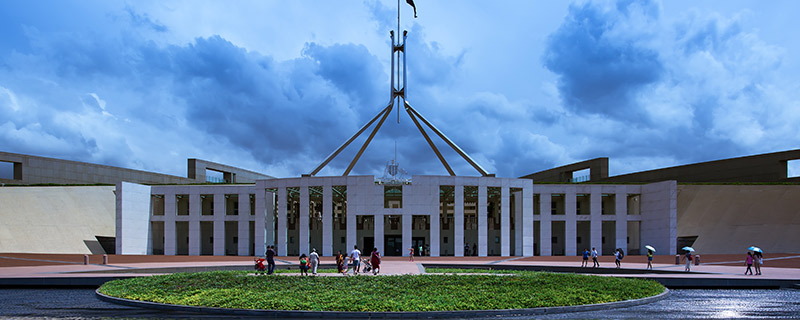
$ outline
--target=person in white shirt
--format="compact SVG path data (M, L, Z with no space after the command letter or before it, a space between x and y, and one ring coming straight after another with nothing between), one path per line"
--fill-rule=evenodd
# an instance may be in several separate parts
M362 251L358 250L357 245L354 245L354 249L350 252L350 258L352 262L353 266L353 270L354 274L358 274L359 273L360 265L360 260L361 252Z
M317 274L317 268L319 264L320 259L318 253L317 253L315 248L312 248L312 251L309 256L309 260L310 266L312 270L312 274L315 275Z
M593 261L593 268L595 267L599 267L599 264L597 259L598 255L597 249L593 247L591 253L591 254Z

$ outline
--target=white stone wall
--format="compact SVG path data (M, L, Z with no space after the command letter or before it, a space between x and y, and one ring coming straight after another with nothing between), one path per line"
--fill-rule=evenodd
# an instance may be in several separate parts
M576 237L588 238L579 245L602 248L602 238L606 236L607 245L630 252L647 244L665 246L674 241L675 232L653 232L675 227L674 182L646 185L590 185L586 184L536 185L527 179L480 177L414 176L411 184L402 185L402 208L384 208L384 185L376 184L373 176L351 176L346 177L309 177L260 180L255 185L195 186L154 186L150 193L164 196L165 215L149 217L153 221L164 221L164 254L176 254L175 221L188 221L189 255L201 254L201 248L211 246L207 239L200 239L201 234L210 233L213 237L213 255L226 254L225 241L230 241L230 235L226 235L225 221L238 221L238 255L247 255L250 251L241 241L256 243L256 254L263 254L263 244L275 244L279 254L311 252L311 233L309 229L309 187L323 187L322 239L313 238L316 244L322 243L322 248L315 248L326 256L331 256L341 234L334 239L331 197L332 186L347 186L346 253L356 245L365 251L363 237L374 237L374 244L381 252L385 252L384 234L401 234L404 255L415 237L425 237L432 256L443 254L440 220L440 185L454 186L454 230L445 233L452 239L456 257L464 254L464 236L478 244L478 255L485 256L490 254L528 256L534 255L534 244L538 242L541 255L580 255ZM478 187L477 230L464 231L464 186ZM290 246L286 221L287 187L299 190L299 214L297 228L290 233L296 242ZM253 194L256 201L256 215L241 214L251 206L240 204L238 216L225 215L225 201L217 201L229 194L237 194L242 204ZM487 213L488 188L499 188L499 229L490 228ZM189 215L175 216L176 195L189 195ZM387 232L383 218L388 215L401 216L401 230ZM601 215L602 194L613 195L614 214ZM214 198L214 215L203 215L200 207L202 195ZM641 195L641 215L628 213L629 195ZM629 225L631 221L641 223L641 230L630 230L634 237L641 231L641 241L632 241L633 248L628 248ZM414 216L427 216L431 228L413 230ZM374 217L373 223L362 230L357 230L357 222L360 216ZM511 190L515 191L514 209L515 229L511 230ZM255 221L257 229L253 240L249 238L249 221ZM533 215L534 194L539 196L540 214ZM275 197L279 203L277 221L272 221ZM589 214L577 214L578 201L588 210ZM551 210L552 195L558 195L555 215ZM540 223L539 237L534 237L534 220ZM602 225L604 221L614 228L604 235ZM579 236L578 222L588 223L583 228ZM578 193L589 199L577 200ZM276 190L276 197L265 190ZM560 226L553 232L554 222ZM201 232L201 221L205 227Z
M150 200L151 196L150 191L151 187L143 185L125 182L118 182L116 189L116 254L133 254L142 255L149 254L151 250L150 235Z

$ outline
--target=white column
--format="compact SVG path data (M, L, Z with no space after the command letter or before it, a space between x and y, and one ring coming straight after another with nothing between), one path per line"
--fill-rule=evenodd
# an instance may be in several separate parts
M438 209L430 215L431 222L430 223L430 256L440 256L440 245L441 241L440 232L440 213Z
M536 241L534 238L534 217L533 210L534 212L533 204L534 206L532 184L526 184L523 189L522 194L523 202L521 208L522 208L521 213L523 218L520 225L517 226L517 229L521 229L523 234L522 243L523 243L522 252L524 256L534 256L534 242Z
M590 203L590 246L597 249L598 253L602 252L602 193L602 187L598 186L591 186Z
M189 246L188 250L190 255L200 255L201 250L200 225L201 212L202 208L202 203L198 188L190 188L189 201Z
M326 183L323 187L323 215L322 222L323 220L322 245L322 252L324 256L333 256L333 207L332 186Z
M615 216L616 224L615 228L616 240L616 248L621 248L627 256L627 186L618 186L616 196L616 212Z
M272 230L273 226L272 222L274 211L274 194L265 192L264 188L258 188L255 193L255 207L254 224L255 226L253 244L254 242L254 255L259 256L264 256L266 252L266 244L268 238L271 245L273 241L274 233ZM283 251L278 252L285 254L285 240Z
M214 193L213 196L214 201L213 206L214 210L213 215L213 256L225 256L225 251L226 238L225 229L225 223L224 219L226 214L226 201L224 193Z
M565 256L573 256L577 255L576 243L577 229L576 195L575 188L568 188L564 195L565 203Z
M540 193L540 252L541 256L552 256L552 230L551 197L551 193Z
M176 237L176 229L177 201L175 193L165 193L164 196L165 207L164 228L164 255L174 255L177 253L176 246L178 240Z
M488 248L488 231L487 208L487 187L484 181L479 182L478 200L477 204L478 212L478 250L479 256L487 256Z
M346 241L347 245L345 250L343 254L348 254L353 248L353 246L357 244L357 227L356 225L357 219L355 206L354 201L347 200L346 227ZM348 191L352 192L356 190L356 187L348 185ZM348 194L348 198L351 198L350 194Z
M413 217L411 212L403 212L402 219L402 238L403 248L401 252L407 253L408 248L412 247L412 217ZM415 254L417 254L418 248L415 248Z
M454 199L454 256L464 256L464 185L455 184ZM458 179L456 179L457 183Z
M509 201L510 193L508 186L501 186L501 235L500 233L501 240L501 256L510 256L510 208Z
M384 215L380 214L374 214L374 246L383 254L385 254L384 249L385 244L384 243L384 224L385 220ZM373 248L364 248L367 252Z
M309 198L309 187L304 183L299 189L299 198L300 204L299 208L298 231L298 236L299 254L306 254L310 253L309 242L309 217L310 213Z
M287 188L284 186L278 188L278 195L277 208L278 212L277 231L277 245L276 243L277 254L283 256L287 255L287 200Z
M524 227L523 220L524 222L523 211L523 193L519 191L511 193L514 197L514 217L513 221L515 226L514 233L515 244L514 247L514 256L524 256L524 249L523 251L524 239L523 235L524 233Z
M251 216L249 193L238 193L238 202L237 233L238 240L237 245L237 256L248 256L251 240L249 236L249 224Z

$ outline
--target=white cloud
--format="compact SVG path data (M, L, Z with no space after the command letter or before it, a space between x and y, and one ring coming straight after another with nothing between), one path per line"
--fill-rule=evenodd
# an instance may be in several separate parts
M0 62L0 143L6 151L53 156L185 175L185 158L202 158L281 176L295 176L311 170L382 107L388 97L389 52L387 30L394 27L394 2L370 0L345 4L325 1L261 1L226 4L211 2L66 3L38 11L13 3L0 3L0 11L12 13L17 24L7 28L0 22ZM797 65L800 47L791 36L784 41L767 33L796 26L765 23L760 12L729 3L716 8L676 9L676 3L652 1L580 2L572 5L523 1L473 3L450 0L418 3L420 19L403 18L403 29L409 29L409 98L416 108L488 170L502 176L517 176L595 157L610 157L612 174L728 157L796 148L800 139L800 81L783 67ZM393 113L353 173L380 173L397 140L403 165L413 174L445 172L406 115L392 126ZM475 175L474 170L445 147L443 152L459 174ZM336 160L322 174L341 174L348 160Z

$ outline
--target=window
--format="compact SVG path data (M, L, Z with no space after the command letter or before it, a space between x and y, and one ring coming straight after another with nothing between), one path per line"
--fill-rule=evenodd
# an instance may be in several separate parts
M402 189L402 185L395 186L384 186L384 208L402 208L402 204L403 200L402 195L403 191Z
M10 162L0 161L0 179L7 179L9 180L14 179L14 163Z
M789 178L793 178L800 177L800 159L796 159L798 160L791 160L787 161L787 177Z
M571 182L576 183L589 181L590 179L590 175L591 173L589 168L585 169L584 169L572 172Z

